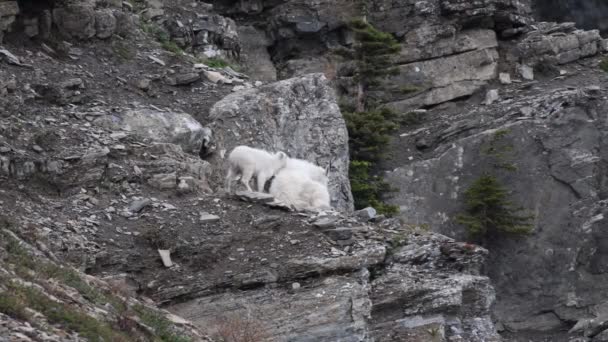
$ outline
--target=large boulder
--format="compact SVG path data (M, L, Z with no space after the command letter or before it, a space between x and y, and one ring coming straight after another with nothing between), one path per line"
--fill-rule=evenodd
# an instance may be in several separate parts
M428 41L423 40L418 44L419 48L410 48L406 46L402 51L398 60L403 63L399 67L400 74L389 80L392 92L391 97L386 99L390 107L397 111L404 112L416 107L432 105L471 95L497 76L499 54L497 50L498 44L494 31L481 29L467 31L456 34L455 38L457 43L453 43L454 37L442 38L443 30L439 30L435 27L427 27L411 36L420 37L427 37Z
M323 167L331 166L329 186L333 205L336 209L350 211L354 208L348 175L349 159L347 129L336 100L335 94L323 74L310 74L305 76L274 83L258 88L246 90L229 95L214 105L209 116L214 124L219 150L228 153L236 146L244 144L273 151L283 150L290 156L309 160Z
M86 2L82 4L71 4L64 7L58 7L53 10L53 21L61 33L68 37L80 39L86 39L94 37L96 33L95 22L96 13L93 5Z
M150 109L135 109L117 113L109 114L96 119L95 123L108 129L128 131L138 135L142 138L155 142L170 143L176 144L182 147L185 152L192 153L199 153L206 132L203 126L190 115L182 112L176 112L162 111Z
M0 43L2 43L4 31L10 31L11 25L14 23L16 16L19 12L19 7L17 1L0 0Z

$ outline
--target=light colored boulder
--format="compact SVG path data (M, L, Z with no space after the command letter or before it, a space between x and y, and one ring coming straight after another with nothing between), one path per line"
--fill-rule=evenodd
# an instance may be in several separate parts
M134 110L128 110L121 113L105 115L93 121L98 125L115 130L122 130L129 131L151 141L156 142L174 143L182 147L186 152L195 153L199 153L205 132L203 126L190 115L182 112L166 112L149 109L138 109Z

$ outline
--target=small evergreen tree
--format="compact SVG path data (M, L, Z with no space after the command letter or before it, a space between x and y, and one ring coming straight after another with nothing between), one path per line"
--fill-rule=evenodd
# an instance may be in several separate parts
M351 160L350 164L349 173L352 193L355 200L355 207L360 209L370 206L374 208L380 213L388 215L392 215L398 213L398 207L381 202L381 198L384 193L392 191L390 185L384 181L380 176L370 176L370 169L372 165L370 162L358 160Z
M472 238L482 238L495 233L503 233L520 235L530 233L533 227L529 222L534 216L517 214L525 209L519 207L515 207L509 199L509 192L499 181L495 176L488 174L484 174L476 180L473 183L465 192L464 196L465 202L465 212L456 216L456 221L466 227L467 231Z
M493 173L485 172L471 184L464 194L465 210L454 218L456 222L463 225L472 239L483 240L490 236L498 234L524 235L530 233L534 227L529 222L535 216L523 214L525 210L521 207L516 206L509 200L510 192ZM515 165L511 160L514 156L512 147L505 139L508 134L508 130L498 130L492 137L487 145L481 149L481 157L489 158L490 165L496 171L506 171L511 172L517 169Z
M341 49L335 52L355 63L353 79L356 85L357 94L354 108L350 110L342 107L349 134L349 142L351 157L350 174L351 186L355 202L355 208L360 209L371 205L380 213L391 215L398 212L398 207L386 204L381 201L383 194L392 190L388 184L378 175L373 174L379 162L385 157L384 150L390 141L390 134L399 127L395 122L396 115L387 108L377 108L368 96L370 90L382 90L380 79L398 72L396 68L392 67L391 58L400 50L400 46L392 35L378 30L366 21L364 15L363 19L352 20L349 24L349 28L354 32L356 41L351 49ZM366 12L366 3L362 2L362 12Z
M383 108L382 109L372 110L365 112L343 112L349 134L349 144L351 155L351 159L373 162L379 162L385 155L384 150L390 141L390 134L396 130L398 126L393 120L395 116L393 112L387 109Z
M356 61L356 68L354 78L357 85L357 91L356 112L363 112L367 109L366 102L366 95L370 88L378 87L381 79L387 76L398 74L398 69L392 66L391 58L400 51L401 47L395 38L389 33L383 32L375 28L364 19L358 19L350 22L349 27L355 34L356 43L352 49L342 49L337 52L350 60Z

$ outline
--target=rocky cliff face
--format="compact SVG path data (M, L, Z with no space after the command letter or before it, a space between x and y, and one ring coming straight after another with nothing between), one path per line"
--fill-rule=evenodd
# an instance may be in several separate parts
M608 26L604 19L608 10L608 6L604 1L593 0L578 1L568 0L548 1L546 0L535 0L534 5L537 15L540 19L560 22L571 21L576 22L581 28L590 29L598 29L604 32L608 29Z
M226 329L256 328L261 339L303 341L498 341L494 322L509 331L548 331L542 338L563 338L565 328L600 341L605 334L605 285L604 182L605 80L597 71L598 55L608 48L597 31L578 30L574 24L534 23L531 3L524 1L371 1L368 20L398 38L404 47L395 62L402 73L387 82L382 101L402 114L415 109L424 122L401 130L393 142L387 177L400 190L391 201L401 207L400 221L351 213L352 197L349 190L347 137L334 89L346 99L351 93L348 66L338 63L329 50L354 43L344 24L360 12L353 1L216 1L212 3L149 0L133 2L98 1L45 3L43 7L28 7L29 2L0 1L0 30L6 43L0 53L0 209L11 216L14 234L57 262L68 262L95 276L116 278L129 296L142 295L191 320L200 329L220 337ZM265 195L242 193L231 197L220 192L225 153L239 143L274 149L331 166L332 204L344 212L294 213ZM535 213L534 234L527 239L490 241L486 249L425 231L425 226L461 240L464 232L449 219L462 208L462 192L490 164L479 152L500 130L514 147L516 172L502 175L518 201ZM2 245L0 268L18 283L8 247ZM20 334L28 328L4 312L1 327ZM222 64L241 62L248 76ZM2 275L0 295L12 287ZM118 322L120 316L106 315L106 321ZM184 320L170 316L176 322L191 328ZM70 330L57 321L54 327Z
M489 164L479 154L498 130L508 132L508 141L514 146L515 164L518 170L504 178L519 202L536 214L534 233L530 238L489 242L492 250L488 271L499 292L495 315L509 329L557 329L596 312L607 290L603 288L605 273L599 266L603 257L601 232L603 193L603 118L601 114L606 106L603 96L604 81L590 73L567 69L573 74L565 80L555 80L529 86L516 85L499 88L503 99L492 105L476 108L462 104L456 108L433 110L429 117L442 117L441 124L434 120L414 135L402 138L413 143L417 139L425 139L433 144L432 152L410 152L418 160L392 170L387 177L402 190L393 202L401 205L401 216L412 222L427 222L452 236L462 236L462 232L452 219L462 207L462 192Z

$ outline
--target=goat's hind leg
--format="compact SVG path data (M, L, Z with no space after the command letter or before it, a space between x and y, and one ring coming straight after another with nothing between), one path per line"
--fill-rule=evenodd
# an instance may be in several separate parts
M225 188L227 193L230 193L231 191L231 186L234 179L235 173L232 166L230 166L227 173L225 183Z
M254 170L251 168L246 168L242 170L241 181L242 184L244 184L249 192L253 192L253 191L249 184L250 181L253 176Z
M256 179L257 185L257 191L263 193L264 191L266 181L270 178L265 172L259 172Z

